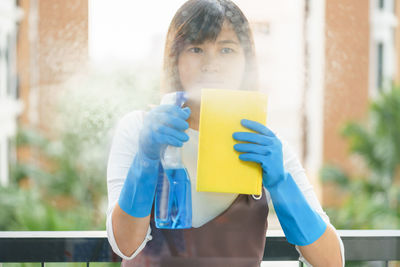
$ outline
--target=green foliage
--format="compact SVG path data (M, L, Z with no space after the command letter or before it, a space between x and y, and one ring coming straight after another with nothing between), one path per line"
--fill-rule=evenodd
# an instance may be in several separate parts
M115 124L122 115L136 109L144 109L150 102L158 102L159 85L158 70L140 63L141 69L125 66L114 68L92 70L72 79L61 88L56 88L59 92L54 118L52 122L53 129L51 133L41 131L36 128L19 128L16 137L12 140L14 145L20 148L29 147L32 151L32 156L29 161L15 162L10 166L11 172L10 186L4 188L0 187L0 201L2 208L0 215L0 231L56 231L79 230L105 230L105 217L107 205L106 168L109 149ZM86 266L86 263L46 263L46 266ZM8 263L3 266L39 266L41 263ZM120 263L91 263L90 266L120 266ZM28 181L28 185L20 187Z
M338 209L330 208L325 209L332 219L333 224L340 229L396 229L400 227L400 187L399 183L400 177L400 88L393 86L390 90L384 92L374 101L370 105L369 115L366 122L347 122L340 132L349 142L350 153L360 157L367 168L367 173L357 177L351 177L338 167L327 164L323 167L320 174L323 182L336 183L342 190L348 194L343 206Z
M33 230L51 231L60 230L105 230L105 216L107 205L106 170L109 149L115 124L122 115L136 109L144 109L151 100L157 101L159 81L154 69L147 69L142 66L140 70L130 67L101 70L92 70L72 79L61 88L57 88L60 92L55 100L54 119L51 132L43 132L36 128L26 128L20 127L12 143L19 148L29 148L32 152L29 160L12 164L10 186L0 189L0 201L2 208L0 215L0 231Z

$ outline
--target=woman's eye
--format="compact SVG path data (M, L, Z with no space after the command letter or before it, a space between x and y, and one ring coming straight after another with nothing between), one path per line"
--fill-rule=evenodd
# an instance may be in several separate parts
M188 49L190 50L188 51L195 53L201 53L202 51L202 49L198 47L193 47Z
M223 54L227 54L232 53L235 51L233 49L226 47L227 48L222 48L221 51Z

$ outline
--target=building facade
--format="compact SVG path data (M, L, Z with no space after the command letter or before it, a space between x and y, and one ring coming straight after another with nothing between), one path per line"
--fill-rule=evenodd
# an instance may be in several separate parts
M17 64L16 50L18 23L22 17L22 10L18 8L15 0L4 0L0 2L0 126L0 186L4 186L8 185L9 179L9 165L15 150L12 146L10 140L16 133L17 121L17 117L22 111L23 107L22 102L18 99L19 95L18 91Z

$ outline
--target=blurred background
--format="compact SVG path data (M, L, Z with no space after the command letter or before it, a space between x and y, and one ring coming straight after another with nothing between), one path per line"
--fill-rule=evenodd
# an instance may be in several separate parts
M72 0L68 1L40 0L0 0L0 231L35 230L105 230L105 215L107 206L106 169L108 154L115 124L122 115L134 109L143 109L160 101L159 86L165 36L170 22L175 12L185 1ZM337 229L400 229L400 223L400 74L400 2L396 0L280 0L235 0L236 4L241 8L250 21L255 40L261 87L269 96L267 125L282 136L289 142L302 163L324 209ZM270 204L269 229L280 229L279 222Z

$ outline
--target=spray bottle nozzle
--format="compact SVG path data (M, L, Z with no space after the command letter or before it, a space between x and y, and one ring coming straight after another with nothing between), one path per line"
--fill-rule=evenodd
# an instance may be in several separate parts
M180 107L187 101L187 93L184 91L177 91L175 92L169 93L164 95L161 101L161 104L169 104L176 105Z

